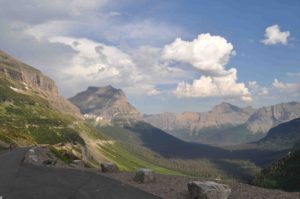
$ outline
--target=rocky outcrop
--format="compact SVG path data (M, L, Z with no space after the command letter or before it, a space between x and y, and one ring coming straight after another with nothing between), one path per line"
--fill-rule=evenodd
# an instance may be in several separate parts
M58 89L53 80L46 76L42 74L42 72L28 65L21 62L0 50L0 78L3 78L7 80L17 89L14 90L33 95L38 95L42 97L47 100L52 107L64 113L71 114L76 117L81 118L80 110L72 104L67 100L58 94Z
M98 121L110 121L116 124L129 124L133 121L138 121L143 120L138 110L128 102L127 96L125 94L121 89L117 89L111 86L105 86L103 87L90 87L86 90L69 99L72 103L76 105L84 116L89 119L92 118Z
M193 181L195 182L190 182L187 184L188 188L190 194L193 199L227 199L229 196L231 192L231 190L229 186L227 185L221 184L211 181Z

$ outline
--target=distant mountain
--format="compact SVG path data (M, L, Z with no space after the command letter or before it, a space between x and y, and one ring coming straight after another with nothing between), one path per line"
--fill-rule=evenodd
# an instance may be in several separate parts
M107 142L100 142L93 140L87 141L90 143L98 149L110 160L129 170L134 170L144 165L149 166L154 164L155 170L158 166L173 170L172 172L179 171L185 174L195 174L203 176L219 176L225 174L219 174L220 169L227 169L230 167L231 170L226 170L225 173L237 175L244 179L248 179L256 168L253 164L259 165L272 160L274 155L278 156L276 151L259 151L255 149L228 150L204 144L187 142L179 139L154 126L144 121L137 109L130 105L124 92L111 86L103 87L91 87L71 98L70 100L79 107L86 120L92 124L98 129L98 133L111 140ZM214 114L225 115L232 118L230 125L237 124L245 121L253 110L249 107L243 110L230 104L223 103L222 105L215 107L212 113L208 113L207 117ZM249 164L248 172L238 171L241 166L241 164ZM189 114L184 118L187 122L193 118L198 118L194 114ZM223 115L222 122L228 125L228 119ZM225 159L231 159L234 163L226 163ZM219 125L221 122L217 121L213 121L212 124Z
M73 97L72 96L69 100L80 109L81 113L87 118L95 119L99 121L105 121L122 124L128 124L134 121L138 121L143 120L138 110L133 106L129 103L127 97L123 91L115 88L111 86L105 86L103 87L90 87L85 91L79 93Z
M256 112L253 113L246 123L247 128L252 132L255 133L261 132L265 133L273 127L284 122L286 122L296 118L300 117L300 103L296 102L290 102L288 103L283 103L271 106L259 108Z
M208 128L218 128L224 126L234 126L242 124L246 122L249 117L255 110L251 108L242 109L236 106L232 105L228 103L223 103L214 107L211 111L204 113L190 112L186 112L178 114L172 113L166 113L151 115L144 115L145 122L146 121L161 129L170 131L175 130L175 131L181 129L188 130L190 134L192 134L200 130Z
M190 112L186 112L178 114L172 113L167 113L152 115L144 115L144 120L159 128L163 129L171 134L188 141L199 141L205 143L210 143L222 142L222 144L226 144L232 140L221 139L221 141L219 137L224 130L239 126L244 124L255 110L255 109L251 107L241 108L228 103L224 103L214 106L211 111L203 113Z
M166 113L151 115L144 115L144 120L159 128L160 128L175 136L187 141L196 141L209 144L225 145L238 144L247 142L256 141L263 137L269 129L283 122L300 117L300 103L294 102L290 102L267 107L263 107L256 110L251 107L242 108L226 103L222 103L212 108L212 110L204 113L186 112L178 114L172 113Z
M265 146L265 148L276 149L290 149L298 146L294 146L300 142L300 118L298 118L284 123L278 125L278 126L271 128L265 137L258 142L260 146L261 145Z

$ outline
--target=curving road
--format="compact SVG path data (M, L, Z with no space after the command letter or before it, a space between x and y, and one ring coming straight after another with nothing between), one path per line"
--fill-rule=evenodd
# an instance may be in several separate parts
M28 149L24 148L20 148L9 152L0 153L0 198L7 199L159 199L157 197L129 186L92 172L71 169L44 167L23 163L24 156Z

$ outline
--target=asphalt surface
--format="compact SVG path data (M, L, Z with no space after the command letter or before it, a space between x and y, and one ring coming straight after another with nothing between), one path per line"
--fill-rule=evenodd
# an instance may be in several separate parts
M5 199L159 199L157 197L132 187L93 172L71 169L58 168L39 166L23 163L24 156L28 149L24 148L20 148L8 152L0 153L0 198Z

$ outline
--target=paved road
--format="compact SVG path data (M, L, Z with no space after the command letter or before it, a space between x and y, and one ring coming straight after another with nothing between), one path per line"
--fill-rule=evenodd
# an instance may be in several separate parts
M28 149L20 148L12 151L0 154L0 198L7 199L158 199L158 198L147 193L129 186L92 172L69 169L44 167L23 163L22 160L25 154Z

